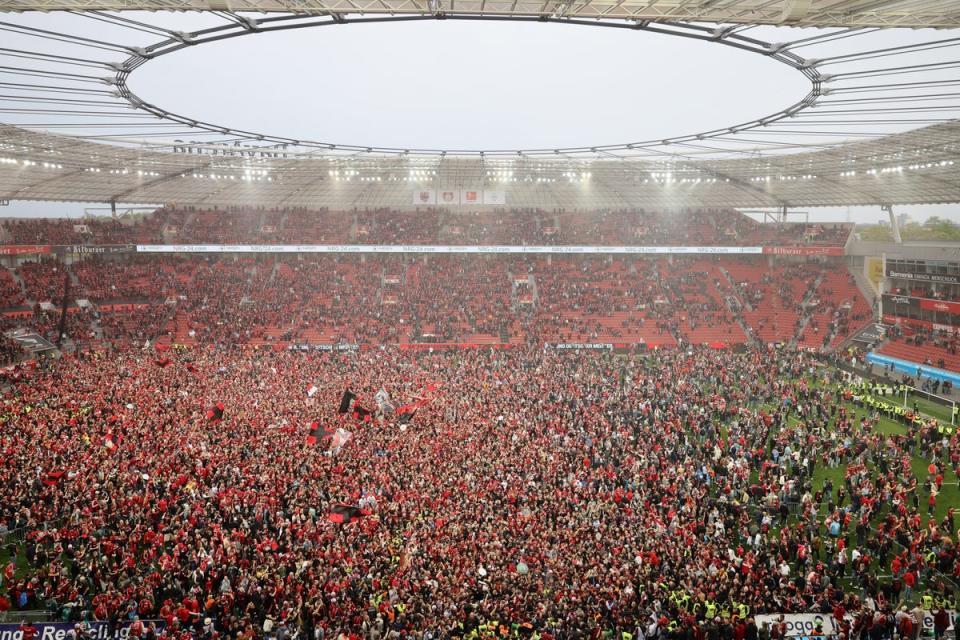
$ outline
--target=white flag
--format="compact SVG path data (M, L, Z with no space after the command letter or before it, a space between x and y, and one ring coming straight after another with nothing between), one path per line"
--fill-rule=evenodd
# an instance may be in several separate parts
M392 400L388 392L381 388L375 395L375 401L382 413L387 413L395 411Z
M341 428L338 428L331 439L331 446L330 451L331 455L337 455L343 446L348 442L352 435L352 432Z

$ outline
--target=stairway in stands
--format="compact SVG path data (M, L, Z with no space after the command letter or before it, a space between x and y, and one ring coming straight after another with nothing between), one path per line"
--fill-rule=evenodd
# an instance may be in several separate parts
M160 336L155 340L155 344L165 346L169 346L173 344L191 346L195 345L197 341L189 335L190 327L189 316L184 312L178 310L167 326L167 335Z

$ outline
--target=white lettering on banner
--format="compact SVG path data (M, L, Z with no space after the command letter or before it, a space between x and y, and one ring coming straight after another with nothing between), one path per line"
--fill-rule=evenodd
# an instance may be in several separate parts
M831 614L784 614L784 622L787 628L786 636L790 637L814 635L818 621L822 626L821 635L835 635L840 632ZM760 614L755 616L756 625L760 628L766 623L772 626L778 622L780 614ZM923 611L922 630L933 632L934 627L934 617L932 612ZM954 629L956 614L953 610L948 611L949 621L948 632ZM854 621L853 615L847 614L844 619L852 625Z
M86 635L94 640L126 640L129 636L130 622L113 625L103 622L90 622L85 624L86 628ZM37 631L36 640L64 640L68 635L69 631L73 629L73 623L55 622L37 622L33 624ZM22 640L23 634L18 623L0 623L0 640ZM166 624L162 621L151 621L156 624L158 629L163 629Z
M548 344L545 346L560 350L566 350L570 349L575 350L612 350L615 346L611 343L558 343L552 345Z
M786 627L786 635L790 637L815 635L818 622L822 626L821 635L835 635L838 631L832 616L828 614L784 614L784 623ZM762 614L754 616L758 628L762 628L765 623L771 626L778 623L780 614Z
M934 629L934 615L930 612L924 611L923 616L923 621L922 625L924 630L931 631ZM954 630L955 626L956 611L950 610L948 611L949 623L947 630L948 631Z
M762 253L762 247L724 247L596 246L532 246L510 245L484 246L450 245L208 245L171 244L167 245L135 245L138 253L426 253L449 254L662 254L727 254L734 255Z

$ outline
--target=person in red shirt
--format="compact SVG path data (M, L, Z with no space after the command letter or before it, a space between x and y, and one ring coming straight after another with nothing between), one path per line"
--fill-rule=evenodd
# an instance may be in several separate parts
M934 614L934 635L937 640L943 638L950 623L949 613L941 606Z
M917 575L912 571L907 571L903 577L903 582L905 586L905 590L904 595L905 601L910 602L912 598L913 590L917 580Z
M39 633L38 629L29 622L23 621L20 625L19 630L22 635L22 640L33 640L35 636Z

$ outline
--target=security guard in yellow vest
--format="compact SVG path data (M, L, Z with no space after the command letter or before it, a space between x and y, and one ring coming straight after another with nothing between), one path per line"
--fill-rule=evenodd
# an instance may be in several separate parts
M705 600L705 616L707 620L712 620L716 617L717 605L713 602L709 600Z

